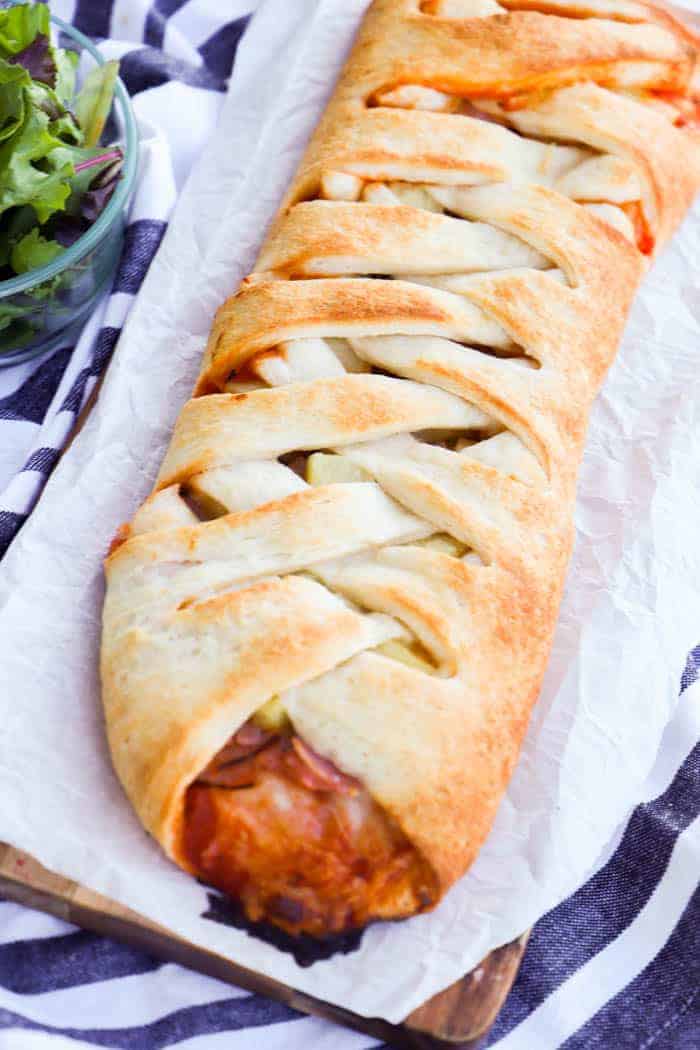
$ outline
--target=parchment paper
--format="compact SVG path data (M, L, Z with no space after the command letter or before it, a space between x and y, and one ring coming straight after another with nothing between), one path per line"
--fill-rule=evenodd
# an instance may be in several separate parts
M672 711L687 651L697 642L700 619L700 287L700 214L696 212L650 274L636 302L620 354L594 410L576 510L578 538L550 666L517 770L491 835L476 864L433 914L368 930L358 951L303 969L278 950L234 929L199 917L207 905L205 889L172 866L140 828L112 772L105 747L96 667L102 590L101 559L114 532L147 494L178 411L193 383L214 309L247 270L340 67L366 0L311 0L296 5L267 0L244 38L220 128L186 187L171 227L132 312L92 418L56 471L37 509L2 562L0 581L0 838L32 853L43 864L242 964L360 1013L397 1020L475 965L488 951L518 935L577 886L591 870L637 799Z

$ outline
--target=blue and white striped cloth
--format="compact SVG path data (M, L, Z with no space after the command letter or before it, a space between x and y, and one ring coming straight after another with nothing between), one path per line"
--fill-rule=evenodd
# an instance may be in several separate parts
M690 656L680 687L682 696L640 803L590 881L536 924L520 975L486 1045L504 1050L696 1050L700 1045L700 739L700 646ZM102 42L104 53L122 59L122 75L133 97L142 135L142 170L114 290L91 318L77 346L58 349L47 359L0 372L0 554L31 510L94 383L107 364L128 311L163 234L170 211L192 163L213 128L238 43L254 0L56 0L53 10ZM43 1047L205 1050L361 1050L378 1045L374 1040L295 1013L287 1007L243 992L7 902L0 902L0 1050L32 1050Z

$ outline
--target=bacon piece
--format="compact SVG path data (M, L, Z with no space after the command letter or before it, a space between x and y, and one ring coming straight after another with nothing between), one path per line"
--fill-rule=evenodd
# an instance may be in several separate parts
M245 749L256 750L272 739L272 733L259 727L253 721L248 721L235 733L234 738L235 743L241 748Z
M276 738L273 733L263 730L250 721L244 724L214 757L198 778L200 782L212 785L233 788L249 786L256 781L258 770L271 765L269 761L260 764L258 757L261 751L270 746Z
M341 772L331 761L320 756L298 736L293 736L291 742L293 750L292 754L299 762L293 762L292 757L288 752L288 769L302 785L312 790L327 791L334 791L348 795L356 795L361 789L361 784L357 779Z
M247 721L218 753L198 778L199 782L214 786L233 788L248 787L256 783L265 772L278 772L311 791L336 792L347 795L357 794L361 787L356 779L343 773L330 761L320 756L298 736L290 737L266 731Z
M247 757L240 758L221 764L210 763L200 776L197 782L211 786L225 787L230 789L249 787L255 784L261 769L257 752Z

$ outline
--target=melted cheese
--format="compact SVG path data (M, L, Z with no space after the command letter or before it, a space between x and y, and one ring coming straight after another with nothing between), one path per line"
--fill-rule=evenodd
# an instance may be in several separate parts
M249 920L271 922L294 934L305 933L322 938L363 926L372 920L405 917L433 904L437 892L430 870L392 820L361 787L351 791L314 790L297 781L284 765L285 745L273 743L253 759L252 785L234 789L198 782L189 788L186 801L184 851L197 876L240 902ZM278 746L280 761L274 758Z

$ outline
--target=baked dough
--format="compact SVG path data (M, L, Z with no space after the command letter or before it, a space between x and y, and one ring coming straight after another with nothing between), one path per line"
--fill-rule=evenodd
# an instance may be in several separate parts
M332 916L329 901L346 893L331 873L311 919L285 899L276 911L254 879L265 881L266 846L253 835L243 903L248 915L319 935L432 906L472 862L487 834L513 768L547 661L571 545L576 478L591 404L613 358L637 283L700 189L697 40L664 9L631 0L374 0L333 95L251 274L216 316L195 394L184 406L154 490L108 556L102 652L103 697L113 762L142 823L179 865L207 877L194 854L226 852L226 843L191 845L197 829L184 815L211 803L236 808L244 795L206 777L273 697L284 713L287 734L273 736L282 756L300 748L347 780L394 852L403 850L418 880L372 899L369 889ZM313 783L310 806L328 804L334 788ZM279 768L267 755L266 778Z

